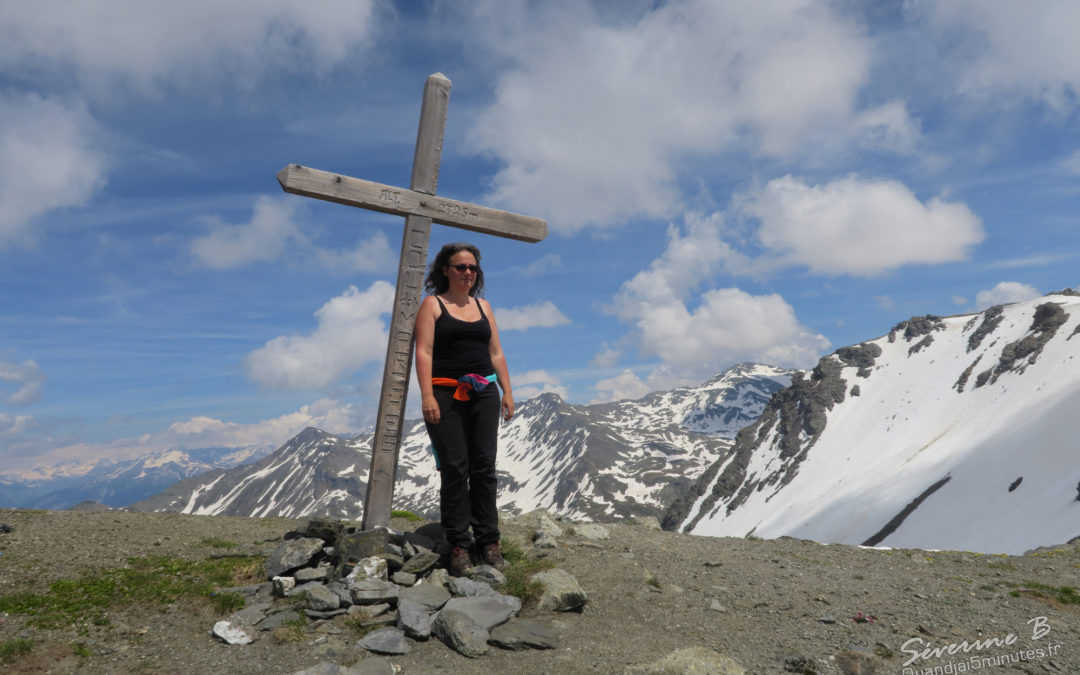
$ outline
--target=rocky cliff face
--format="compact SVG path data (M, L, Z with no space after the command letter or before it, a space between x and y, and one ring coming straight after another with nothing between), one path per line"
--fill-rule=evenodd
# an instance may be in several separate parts
M1037 301L994 307L974 316L946 317L922 316L898 324L886 336L824 356L808 377L796 376L791 385L773 396L759 420L739 432L732 452L714 462L688 492L672 503L663 520L665 527L691 533L719 535L799 536L827 542L1015 552L1070 539L1080 533L1079 470L1075 468L1071 410L1080 407L1080 351L1080 299L1072 292L1053 294Z

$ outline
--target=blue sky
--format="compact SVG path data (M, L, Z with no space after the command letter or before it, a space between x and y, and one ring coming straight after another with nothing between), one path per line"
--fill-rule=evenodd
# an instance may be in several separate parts
M101 0L41 12L31 3L0 4L0 470L166 449L282 443L308 424L345 434L373 423L402 219L281 193L274 175L289 162L407 187L424 79L440 71L453 81L438 193L548 219L550 236L531 245L434 226L430 249L464 238L479 245L518 399L553 390L572 402L605 401L702 381L739 360L807 368L835 348L875 337L910 315L964 313L1077 285L1080 61L1072 28L1080 24L1080 6L1068 0L1041 2L1038 12L1006 0L859 2L514 2L256 1L161 3Z

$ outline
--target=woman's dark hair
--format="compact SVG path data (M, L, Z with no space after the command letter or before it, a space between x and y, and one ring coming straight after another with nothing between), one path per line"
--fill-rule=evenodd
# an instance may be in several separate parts
M470 291L470 296L483 296L484 275L480 265L481 256L477 247L471 244L460 242L455 242L443 246L430 264L425 282L425 290L430 294L443 294L449 289L449 280L444 269L450 265L450 260L453 256L462 251L469 251L474 257L478 268L476 274L475 282Z

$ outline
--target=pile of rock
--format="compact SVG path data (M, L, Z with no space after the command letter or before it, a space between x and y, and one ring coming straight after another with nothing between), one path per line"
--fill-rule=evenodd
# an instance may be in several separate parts
M392 655L410 652L412 641L426 641L433 635L457 652L475 659L494 646L508 650L557 648L557 636L547 624L517 617L522 605L519 598L500 592L506 581L502 572L486 564L471 568L467 577L450 577L445 568L445 545L436 526L426 526L415 532L400 533L385 529L362 531L343 522L314 517L289 534L268 556L265 565L267 583L218 591L242 594L245 607L214 626L211 634L230 644L247 644L263 633L310 620L325 621L345 616L358 626L373 628L356 645L373 653ZM550 568L531 578L544 588L537 608L546 611L580 611L588 598L575 579L563 570ZM547 519L543 529L555 524Z

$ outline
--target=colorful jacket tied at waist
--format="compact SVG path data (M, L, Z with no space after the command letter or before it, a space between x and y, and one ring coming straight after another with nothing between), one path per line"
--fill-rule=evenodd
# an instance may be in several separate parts
M435 386L456 387L453 398L460 401L467 401L470 397L470 391L474 390L481 393L490 383L496 379L495 374L487 377L471 373L463 376L456 380L452 378L436 377L432 379L432 384Z

